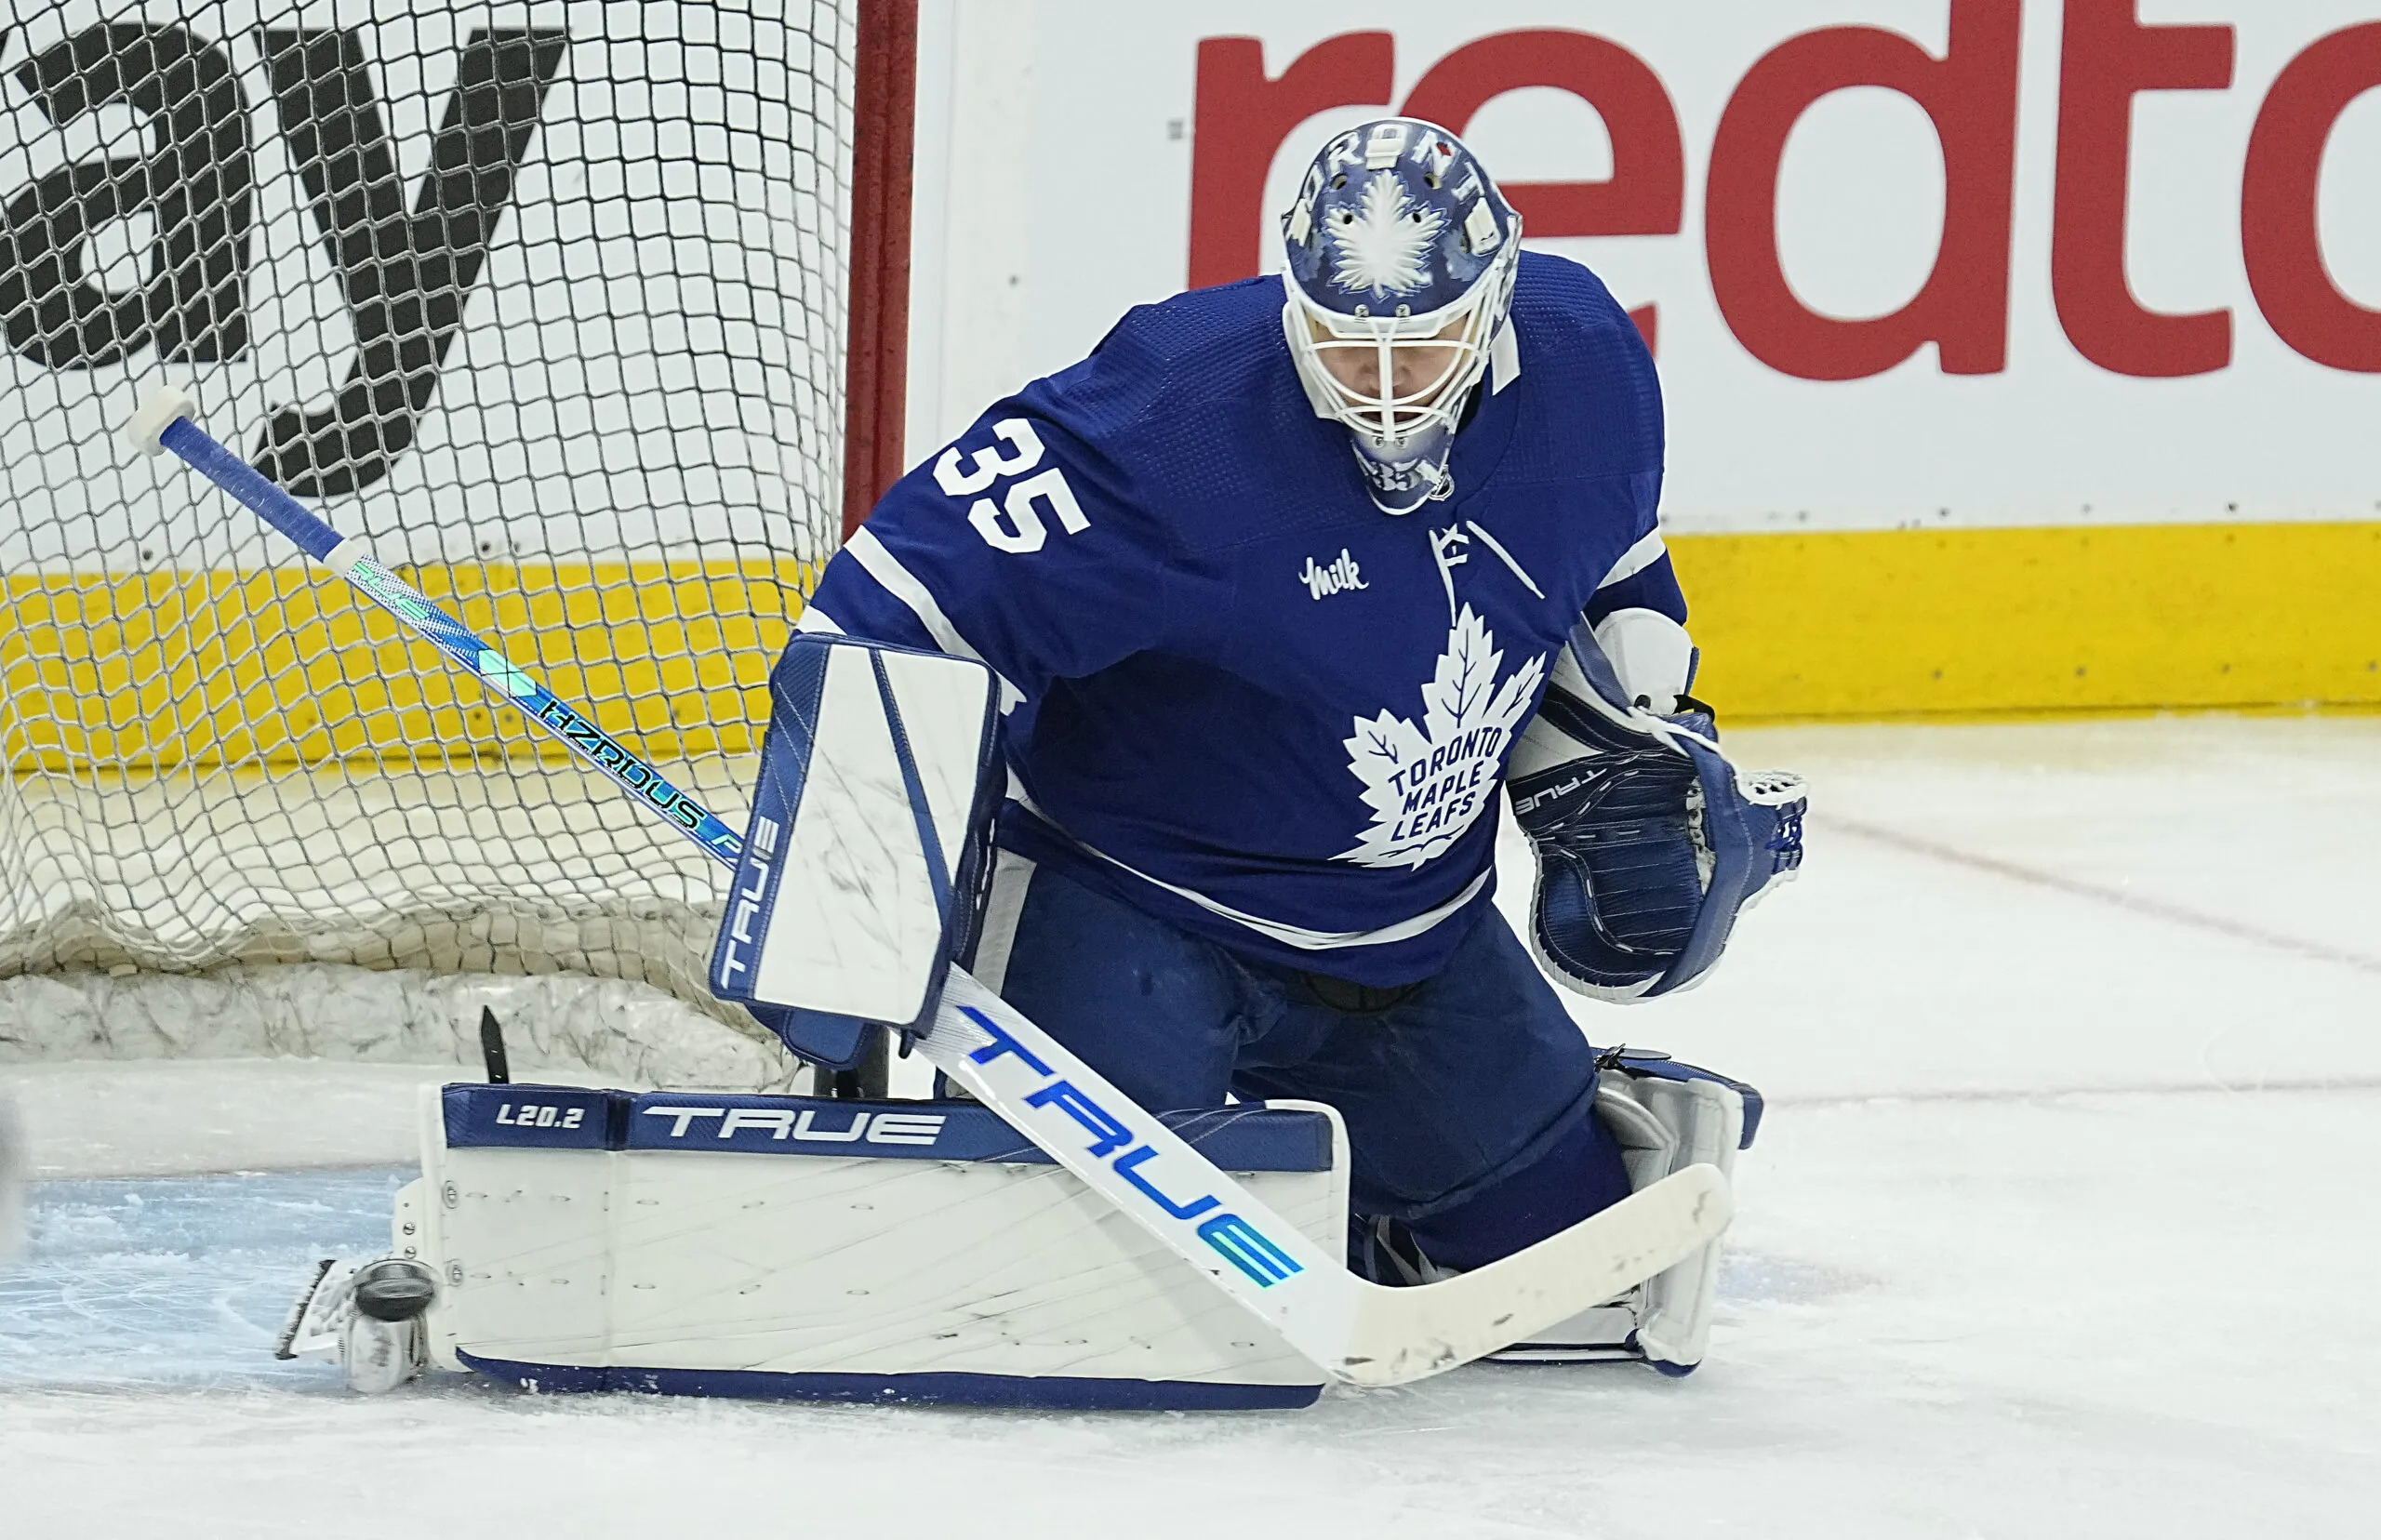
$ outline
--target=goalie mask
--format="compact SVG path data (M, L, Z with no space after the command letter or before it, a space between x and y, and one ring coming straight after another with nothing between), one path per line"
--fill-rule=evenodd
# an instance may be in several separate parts
M1317 415L1346 425L1374 502L1395 516L1453 493L1447 464L1463 411L1505 335L1519 248L1520 220L1483 169L1453 133L1419 119L1393 118L1369 122L1334 139L1308 168L1296 203L1282 219L1286 254L1284 330L1299 378Z

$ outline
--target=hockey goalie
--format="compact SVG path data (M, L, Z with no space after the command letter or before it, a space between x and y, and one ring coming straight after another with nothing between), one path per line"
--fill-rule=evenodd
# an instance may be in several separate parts
M1333 1378L1388 1384L1477 1358L1637 1361L1683 1374L1705 1355L1729 1172L1761 1113L1750 1087L1655 1054L1593 1048L1557 992L1647 1002L1693 984L1717 962L1739 911L1800 864L1802 792L1792 776L1740 774L1721 753L1657 517L1664 431L1655 365L1629 317L1586 268L1520 248L1521 219L1457 136L1427 122L1385 117L1330 139L1280 223L1285 272L1134 309L1084 361L1005 398L895 486L827 569L772 680L773 718L712 979L817 1063L847 1064L887 1026L944 1070L942 1098L913 1103L453 1085L424 1106L424 1177L400 1198L393 1255L322 1278L292 1328L290 1350L343 1358L353 1384L392 1386L430 1363L540 1386L1080 1406L1303 1405ZM1537 856L1526 945L1492 905L1499 789Z

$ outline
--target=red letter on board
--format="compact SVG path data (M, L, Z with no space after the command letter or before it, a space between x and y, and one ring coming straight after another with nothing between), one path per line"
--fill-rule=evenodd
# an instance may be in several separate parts
M1948 53L1939 60L1900 33L1867 27L1830 28L1792 38L1754 63L1723 112L1713 148L1706 212L1708 259L1715 295L1729 327L1747 350L1776 370L1804 378L1841 381L1875 375L1899 365L1926 341L1935 341L1945 373L1992 374L2005 368L2020 0L1952 0ZM1856 86L1884 86L1909 96L1929 113L1941 144L1947 179L1944 225L1935 265L1922 290L1903 309L1883 317L1846 320L1814 313L1794 296L1777 254L1776 208L1780 164L1787 139L1802 114L1827 94Z
M1605 39L1576 31L1536 30L1497 33L1466 45L1443 58L1418 81L1403 105L1403 113L1441 124L1460 137L1483 105L1507 92L1532 87L1562 89L1589 103L1603 119L1612 146L1613 174L1603 181L1503 182L1500 188L1523 217L1527 236L1546 238L1676 233L1681 229L1685 184L1684 154L1673 105L1659 79L1637 55ZM1650 346L1656 336L1656 307L1648 305L1629 312Z
M2228 310L2169 315L2143 309L2132 291L2124 270L2133 97L2145 89L2222 89L2231 85L2234 33L2229 26L2139 26L2134 0L2067 0L2062 59L2052 259L2054 298L2069 342L2086 358L2111 372L2144 378L2179 377L2219 370L2230 361L2230 317Z
M1387 105L1393 87L1393 42L1386 32L1347 33L1322 41L1292 62L1277 79L1265 75L1262 41L1244 37L1206 38L1198 44L1188 286L1195 288L1236 281L1259 273L1267 222L1262 206L1266 180L1274 155L1292 128L1313 114L1344 105Z
M2285 343L2308 359L2337 369L2381 373L2381 312L2356 305L2332 280L2321 250L2317 203L2321 158L2333 126L2352 100L2381 84L2381 23L2368 23L2332 33L2313 44L2281 71L2264 102L2249 143L2243 180L2241 218L2243 253L2252 287L2265 318Z

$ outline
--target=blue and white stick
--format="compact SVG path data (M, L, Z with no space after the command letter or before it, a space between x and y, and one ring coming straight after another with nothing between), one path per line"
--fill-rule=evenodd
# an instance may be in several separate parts
M738 866L744 846L741 835L601 728L595 721L558 698L538 677L514 664L371 556L359 541L345 538L194 424L194 403L185 391L166 387L151 393L125 428L126 439L152 458L168 449L414 632L517 706L525 715L730 869Z

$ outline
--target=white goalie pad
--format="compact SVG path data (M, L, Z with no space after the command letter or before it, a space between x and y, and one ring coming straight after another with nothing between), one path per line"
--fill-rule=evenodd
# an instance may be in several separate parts
M856 1058L868 1023L921 1028L934 1014L946 963L964 948L980 869L996 717L995 676L978 661L806 632L794 637L770 677L772 708L742 861L713 952L711 984L718 997L749 1004L797 1052L816 1061L844 1067Z
M973 1404L1209 1409L1305 1406L1321 1392L1323 1374L1201 1275L980 1106L472 1085L425 1094L423 1179L399 1195L393 1250L430 1264L441 1284L422 1324L432 1366L475 1370L545 1390L628 1388L709 1395L951 1401ZM1168 1119L1320 1245L1344 1244L1348 1184L1345 1135L1336 1113L1317 1104L1270 1103Z

